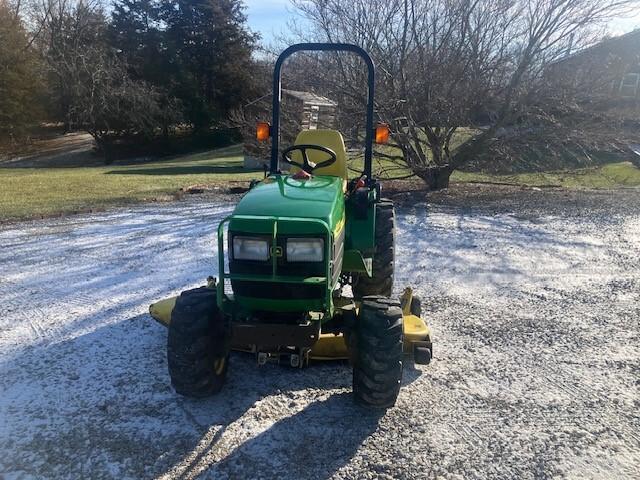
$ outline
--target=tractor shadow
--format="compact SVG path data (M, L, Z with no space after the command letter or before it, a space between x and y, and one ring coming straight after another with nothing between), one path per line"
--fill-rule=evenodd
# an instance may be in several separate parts
M351 391L351 367L347 361L314 362L304 369L296 369L275 365L257 366L253 355L237 352L231 355L228 381L221 393L208 399L198 400L178 398L178 402L191 420L198 425L202 435L197 443L182 452L182 459L163 472L166 477L184 479L201 478L326 478L348 463L363 443L375 433L386 410L364 408L354 403ZM423 373L407 358L403 379L403 386L410 384ZM308 402L312 398L301 410L299 404ZM275 421L264 428L271 418Z
M380 420L384 415L384 411L365 409L354 404L350 393L344 392L331 395L326 399L313 402L300 411L277 422L260 434L238 446L221 461L211 467L206 476L212 478L226 477L233 478L285 478L326 478L349 462L359 448L378 428Z

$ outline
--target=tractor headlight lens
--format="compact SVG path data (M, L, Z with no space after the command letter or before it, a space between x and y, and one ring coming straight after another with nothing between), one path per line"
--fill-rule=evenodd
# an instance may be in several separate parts
M319 262L323 260L324 252L324 240L321 238L291 238L287 240L286 249L286 257L288 262Z
M266 240L257 238L234 236L233 239L233 258L236 260L242 260L265 261L269 259L269 246Z

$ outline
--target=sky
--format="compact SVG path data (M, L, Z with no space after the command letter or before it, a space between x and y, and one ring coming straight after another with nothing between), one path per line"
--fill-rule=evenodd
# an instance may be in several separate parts
M628 33L636 28L640 28L640 7L638 7L637 12L633 14L626 18L619 19L615 21L610 25L611 33L616 35L621 34Z
M287 21L295 16L294 10L291 4L290 0L243 0L247 8L248 21L252 30L259 32L262 36L262 44L269 44L274 38L274 36L286 30ZM620 35L631 31L635 28L640 28L640 6L637 13L627 18L615 20L609 27L611 34L616 35Z
M248 22L251 29L261 34L263 44L268 44L280 33L286 31L287 21L296 16L290 0L243 0L247 8L246 13L248 17Z

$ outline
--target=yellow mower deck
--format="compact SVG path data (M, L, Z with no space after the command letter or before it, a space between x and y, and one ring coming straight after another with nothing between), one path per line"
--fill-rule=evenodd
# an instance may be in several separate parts
M429 327L423 319L410 313L410 307L412 299L411 289L407 288L401 298L403 310L404 352L410 355L413 351L413 343L431 341L431 335ZM349 356L343 335L322 334L311 350L309 358L313 360L347 360ZM151 316L160 323L168 327L171 319L171 314L176 302L177 297L171 297L152 304L149 309ZM232 345L234 350L247 351L241 345Z

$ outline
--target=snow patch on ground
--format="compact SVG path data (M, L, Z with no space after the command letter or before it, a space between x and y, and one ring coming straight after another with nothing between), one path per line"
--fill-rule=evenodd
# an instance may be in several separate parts
M397 291L411 284L423 299L423 309L435 333L435 360L427 367L408 366L397 407L385 413L365 411L353 405L350 396L351 373L348 365L329 363L298 371L271 366L258 369L250 355L233 354L226 389L217 397L201 401L182 399L170 389L165 356L166 331L147 315L148 303L198 285L217 270L216 225L232 209L229 205L179 203L168 206L144 206L106 213L18 224L0 230L0 474L4 478L327 478L640 478L639 358L640 290L640 213L592 216L490 214L443 206L419 205L398 210Z

